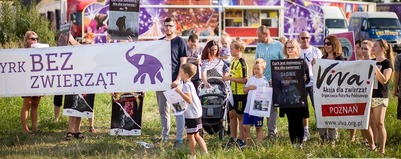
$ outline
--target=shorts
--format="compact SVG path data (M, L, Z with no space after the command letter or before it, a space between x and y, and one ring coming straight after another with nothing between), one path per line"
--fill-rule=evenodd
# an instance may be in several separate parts
M256 127L262 127L263 125L263 117L254 116L247 114L249 113L244 113L243 118L243 124L246 125L252 125L250 126L254 125Z
M200 130L202 129L202 123L201 118L192 119L188 118L185 118L185 122L186 130L187 134L195 134Z
M229 107L229 111L234 110L236 111L236 113L241 115L245 113L244 112L247 100L247 94L243 95L233 95L234 103L234 105Z
M371 103L372 102L371 106L372 108L377 107L383 105L385 106L383 107L387 107L388 106L388 102L389 98L372 98L372 99Z

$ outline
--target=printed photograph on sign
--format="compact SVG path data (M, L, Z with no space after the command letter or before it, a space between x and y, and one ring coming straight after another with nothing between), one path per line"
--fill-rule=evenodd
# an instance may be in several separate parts
M110 4L109 19L108 23L109 27L108 30L108 34L110 34L111 38L115 40L127 40L132 37L132 40L136 41L138 40L139 16L139 0L138 2L132 1L126 1L122 2L117 0L110 0Z
M110 135L131 136L137 136L141 135L141 128L143 100L144 96L142 93L133 92L131 93L115 93L112 99L112 109L111 122Z
M253 109L255 110L264 111L268 111L268 109L269 101L254 100L256 101L254 101L254 105Z
M81 117L88 118L92 118L93 110L93 105L89 105L85 98L84 99L83 95L79 94L80 95L65 95L64 104L63 115L68 116Z

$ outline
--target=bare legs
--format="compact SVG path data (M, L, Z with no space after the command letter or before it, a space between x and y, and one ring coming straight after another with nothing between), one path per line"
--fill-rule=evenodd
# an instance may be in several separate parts
M194 134L187 134L187 137L189 141L189 143L191 154L191 158L195 158L196 154L196 143L198 143L199 144L201 149L203 153L208 153L208 152L205 142L201 136L200 136L198 132Z
M372 108L372 119L371 121L374 125L377 131L378 132L373 131L374 136L377 136L377 141L379 142L380 146L380 153L384 154L385 153L385 149L386 143L387 135L384 123L386 111L386 107L382 105L380 105L380 106ZM374 130L374 128L371 129Z
M22 128L24 133L29 133L30 131L28 127L28 122L29 110L30 110L32 126L32 131L38 131L38 108L41 97L24 97L23 104L23 106L21 110L20 119L22 124Z

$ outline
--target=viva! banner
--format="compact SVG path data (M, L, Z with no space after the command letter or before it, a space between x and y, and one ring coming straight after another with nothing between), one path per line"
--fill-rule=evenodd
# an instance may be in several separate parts
M316 63L313 67L314 88L315 111L317 120L317 128L334 128L357 129L368 129L368 121L370 113L372 92L375 75L374 71L376 66L375 61L369 60L347 61L341 61L320 59L316 59Z
M78 94L118 92L130 92L157 91L168 90L172 81L171 76L171 64L170 41L161 40L157 41L136 42L128 43L116 43L72 46L41 48L17 49L0 49L0 97L19 96L34 96L45 95Z

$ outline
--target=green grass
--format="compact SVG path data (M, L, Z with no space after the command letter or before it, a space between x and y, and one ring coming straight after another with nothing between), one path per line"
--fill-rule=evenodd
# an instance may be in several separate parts
M142 135L137 137L123 137L109 136L109 132L111 115L111 102L109 94L97 94L95 101L95 125L98 131L97 133L88 133L88 121L84 118L82 128L86 139L80 140L64 141L67 127L67 117L63 116L60 122L53 122L53 96L48 96L42 98L39 111L39 127L42 131L42 134L32 135L27 135L23 134L19 118L22 101L22 97L4 98L0 98L0 158L189 158L189 147L187 141L185 146L179 149L173 149L173 143L160 144L155 142L155 139L159 138L161 133L160 119L156 102L155 92L148 92L146 96L143 110L142 127ZM310 158L352 158L381 157L377 153L368 151L368 148L360 144L360 131L358 131L358 137L357 142L353 143L349 142L349 134L347 130L339 129L339 142L334 148L329 145L321 145L318 140L318 136L312 107L310 106L311 117L310 122L311 139L305 145L304 149L293 148L290 142L287 129L287 118L278 118L278 138L273 142L265 138L261 146L250 146L243 150L234 149L222 149L221 145L227 141L227 136L223 141L219 139L217 135L205 135L205 139L210 154L199 154L197 158ZM386 157L390 157L401 158L401 121L396 120L396 109L397 103L396 99L390 98L389 106L387 110L386 120L387 136ZM155 144L154 148L146 149L137 144L137 140ZM249 72L252 66L254 54L244 54L244 58L248 61ZM173 120L172 125L171 139L174 139L175 127L175 123ZM252 127L252 133L254 138L254 130Z

